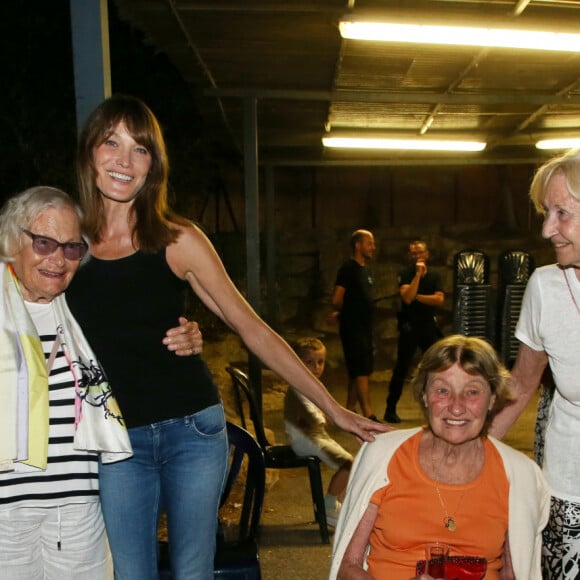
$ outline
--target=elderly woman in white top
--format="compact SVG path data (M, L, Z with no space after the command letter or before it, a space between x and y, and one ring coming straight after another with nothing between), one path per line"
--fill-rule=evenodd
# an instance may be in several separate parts
M63 293L89 248L81 236L80 210L67 194L59 190L42 186L29 189L9 200L0 214L0 353L0 578L12 580L16 578L72 580L80 578L98 580L112 577L112 567L99 503L98 478L98 452L105 452L105 460L115 461L132 455L122 417L102 372L66 305Z
M112 577L112 566L99 501L98 456L106 463L128 458L132 452L122 416L100 366L68 308L63 294L88 250L81 232L81 210L67 194L54 188L39 185L9 199L0 214L0 580L29 579L67 580L103 580ZM169 330L163 340L168 349L183 357L201 349L201 335L196 324L183 319L178 327Z
M39 185L9 199L0 214L0 579L101 580L112 577L112 567L100 508L97 470L99 452L105 463L130 457L131 450L123 419L102 370L68 308L63 294L88 250L81 233L81 210L68 195L54 188ZM178 355L188 355L201 349L201 335L196 325L183 319L178 327L169 330L163 342Z
M81 235L81 210L66 193L52 187L40 186L28 189L7 201L0 215L0 579L101 580L112 578L112 566L99 502L98 457L100 452L103 462L117 461L131 456L131 448L122 417L102 370L68 308L63 294L89 248ZM168 349L182 356L201 349L201 335L196 324L183 319L178 327L169 330L163 340Z
M542 565L545 578L580 578L580 423L580 150L572 150L547 162L536 171L529 194L538 213L544 216L542 236L551 241L555 251L557 263L536 269L528 283L516 332L520 347L512 372L513 389L516 397L515 404L503 410L496 418L490 432L497 436L503 436L529 402L540 383L544 369L549 362L555 385L555 393L549 409L545 435L543 469L552 491L550 520L544 532Z

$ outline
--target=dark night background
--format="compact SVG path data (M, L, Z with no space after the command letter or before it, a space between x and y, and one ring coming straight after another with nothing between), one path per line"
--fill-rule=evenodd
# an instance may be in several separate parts
M75 191L74 163L77 131L76 122L69 5L69 0L3 0L0 4L0 42L3 84L0 95L0 203L12 194L32 185L44 184L59 187L74 195ZM208 152L216 150L203 135L203 127L190 90L165 55L146 43L141 32L119 19L114 2L109 0L109 20L112 90L135 95L143 99L157 115L164 130L170 157L172 203L179 211L182 200L176 199L175 191L192 191L198 187L208 165L216 160L209 158Z

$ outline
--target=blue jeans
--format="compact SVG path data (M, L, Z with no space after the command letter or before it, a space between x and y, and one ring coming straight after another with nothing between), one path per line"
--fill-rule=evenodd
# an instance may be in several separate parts
M212 580L219 503L228 465L228 447L223 406L218 404L186 417L162 421L151 425L128 429L135 456L127 460L100 466L100 483L102 508L113 559L116 580L157 580L157 528L161 507L167 512L170 555L174 580Z

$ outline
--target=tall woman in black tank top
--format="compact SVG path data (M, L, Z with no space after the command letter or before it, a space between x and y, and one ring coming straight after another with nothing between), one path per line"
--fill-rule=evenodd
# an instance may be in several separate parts
M370 442L373 433L387 428L343 409L298 358L288 344L258 317L230 280L213 246L198 227L170 211L167 202L168 165L164 141L158 122L147 106L136 98L116 94L102 103L90 116L80 137L78 157L79 186L92 257L79 271L67 294L68 302L107 373L128 424L134 455L130 460L100 467L101 498L117 580L156 580L157 522L161 503L167 512L169 541L174 579L212 579L218 504L227 462L227 446L223 408L209 371L199 356L177 357L162 344L164 333L182 313L182 286L188 283L205 305L241 336L247 347L269 367L325 411L338 426Z

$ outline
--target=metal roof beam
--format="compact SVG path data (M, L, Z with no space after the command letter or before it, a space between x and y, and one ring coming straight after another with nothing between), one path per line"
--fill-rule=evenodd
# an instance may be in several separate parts
M268 167L390 167L413 166L448 166L505 165L533 165L542 163L550 157L539 155L515 156L473 157L440 157L396 159L391 158L379 159L353 159L331 160L295 159L285 159L262 161L259 166Z
M208 89L203 92L207 96L226 98L247 98L289 100L361 102L435 104L466 104L476 105L505 104L553 105L562 104L580 104L580 96L571 96L564 94L531 94L527 93L517 94L480 94L401 92L346 91L342 90L328 91L293 90L238 88L222 89Z
M199 12L199 11L222 12L252 12L275 13L309 13L332 14L342 14L347 7L320 6L315 3L301 3L291 2L273 4L270 2L262 2L252 3L247 0L244 2L231 2L227 3L205 2L180 2L178 7L181 12L192 11Z

